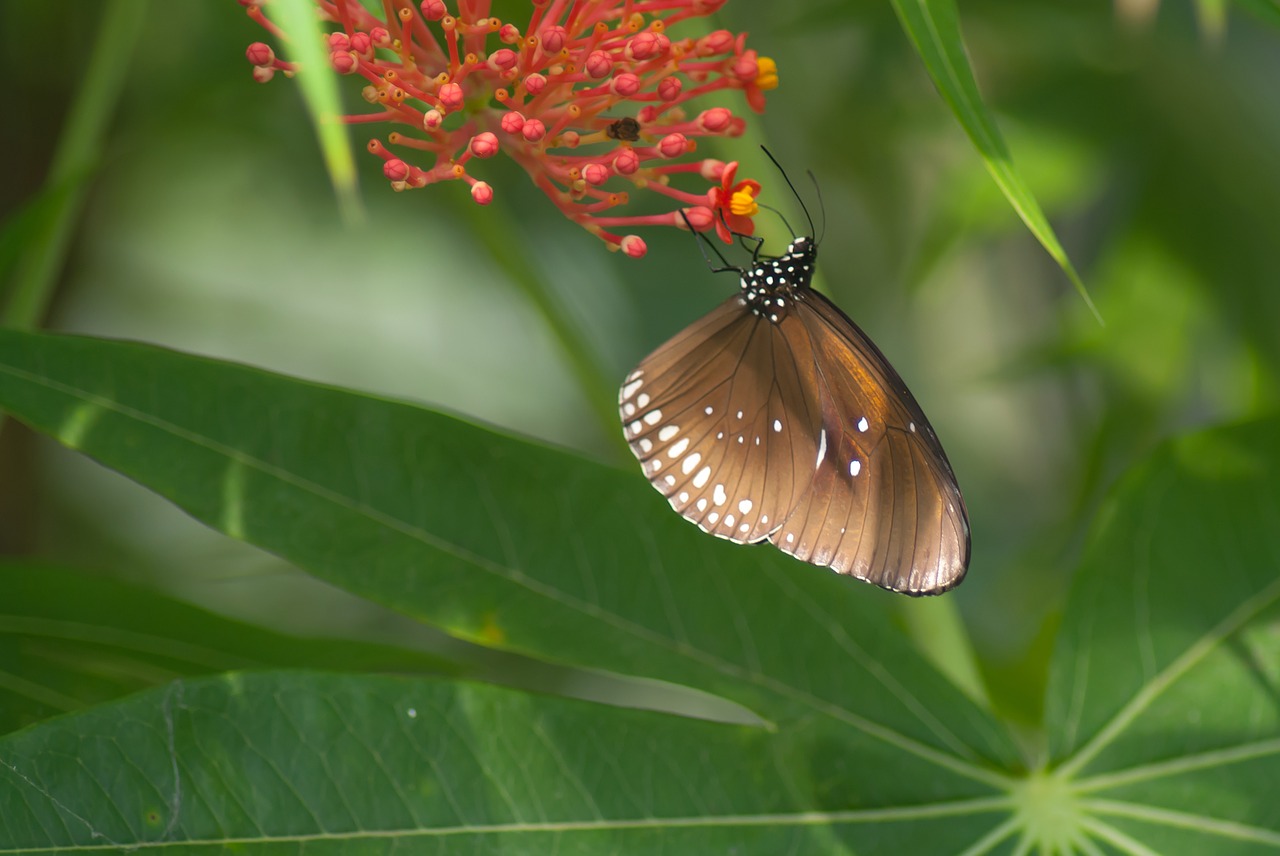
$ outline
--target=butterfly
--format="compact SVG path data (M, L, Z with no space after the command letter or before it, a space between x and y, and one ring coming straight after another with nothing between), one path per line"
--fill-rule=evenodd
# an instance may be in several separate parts
M751 268L723 267L740 274L740 291L656 349L625 377L618 399L626 438L650 482L680 514L710 534L742 544L768 542L798 559L910 595L940 594L961 583L970 559L970 532L967 511L951 465L929 421L897 372L868 336L833 303L811 287L818 247L812 237L798 236L779 257L760 256L757 242Z

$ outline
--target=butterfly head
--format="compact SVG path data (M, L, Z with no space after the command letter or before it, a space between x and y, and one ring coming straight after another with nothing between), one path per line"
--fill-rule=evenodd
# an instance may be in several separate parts
M742 298L753 313L774 323L780 322L787 313L796 294L810 287L815 268L816 254L816 243L811 237L799 236L792 241L783 255L775 257L760 257L751 269L743 272L741 282Z

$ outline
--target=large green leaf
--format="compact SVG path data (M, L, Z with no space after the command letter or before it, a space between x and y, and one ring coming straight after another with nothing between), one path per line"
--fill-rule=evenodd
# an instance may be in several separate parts
M935 810L882 811L852 802L831 813L807 810L844 783L832 779L833 747L765 730L535 696L484 686L405 679L269 673L185 682L0 740L0 853L182 847L180 852L337 853L411 852L488 854L717 853L844 853L875 840L877 821L896 819L893 841L901 853L959 849L992 823L993 804L981 801Z
M58 714L77 710L182 677L246 668L309 667L334 670L456 673L456 669L433 657L403 649L337 639L309 639L287 636L218 616L154 592L94 575L47 566L0 562L0 734Z
M191 685L35 727L0 745L12 805L43 805L66 823L29 821L16 835L32 846L75 846L91 829L129 846L170 834L206 838L205 814L214 813L215 840L347 848L402 835L436 843L487 829L475 847L544 853L551 828L564 852L719 851L736 842L747 852L873 850L928 852L1243 853L1280 845L1280 811L1263 795L1280 774L1279 546L1270 531L1280 507L1280 420L1186 438L1169 446L1131 476L1102 519L1066 618L1048 702L1049 755L1038 763L1019 760L1000 723L933 672L885 617L888 596L762 549L740 548L704 536L672 514L639 477L412 407L135 344L0 331L0 403L14 415L140 480L213 526L277 552L324 578L466 637L561 662L688 684L746 704L766 720L760 728L696 723L661 715L420 682L385 684L321 676L241 678ZM387 711L432 710L454 724L461 699L485 716L429 745L402 745ZM418 807L420 771L386 767L407 757L483 812ZM665 771L663 810L617 798L624 782L654 782ZM202 800L170 825L175 766ZM306 758L332 741L360 748L347 768ZM149 789L123 777L118 753L150 760ZM178 749L177 712L199 719L200 750ZM521 742L516 722L541 722L542 755ZM580 794L599 789L610 808L595 813ZM97 773L77 778L62 764L71 756ZM118 804L150 792L153 805ZM372 782L353 796L342 783Z
M1021 219L1071 281L1095 317L1102 320L1085 286L1028 186L1017 168L994 119L982 100L961 36L958 13L954 0L893 0L893 6L905 31L922 59L933 82L970 138L995 182Z
M928 665L887 618L889 594L797 562L772 549L739 547L707 537L674 514L636 471L619 471L414 407L136 344L0 330L0 404L14 416L140 481L210 525L283 556L322 578L468 639L554 661L680 683L735 700L771 721L806 722L868 762L892 764L905 781L928 782L933 799L972 797L1005 782L991 767L1017 768L1017 755L1003 728ZM849 785L862 801L876 799L885 783L875 779Z
M1280 440L1280 420L1273 420L1189 436L1165 446L1116 493L1105 513L1072 596L1053 663L1047 707L1054 780L1068 790L1074 806L1114 833L1146 842L1157 852L1251 853L1280 847L1280 803L1274 797L1274 784L1280 780Z

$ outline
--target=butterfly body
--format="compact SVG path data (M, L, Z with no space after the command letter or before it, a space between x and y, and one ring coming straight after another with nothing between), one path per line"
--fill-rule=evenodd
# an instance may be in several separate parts
M811 288L817 246L811 238L797 237L780 257L758 259L753 268L741 271L740 291L654 351L625 380L618 398L626 437L650 481L678 512L710 534L740 543L770 542L796 558L909 594L936 594L953 587L963 578L969 559L969 524L956 479L933 429L899 375L869 338L829 300Z

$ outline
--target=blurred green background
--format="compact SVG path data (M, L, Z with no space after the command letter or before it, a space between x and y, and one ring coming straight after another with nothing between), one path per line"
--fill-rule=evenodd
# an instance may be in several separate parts
M887 3L771 4L734 0L720 14L720 25L750 32L749 46L777 60L782 82L744 139L700 148L766 183L765 200L796 211L755 144L764 141L795 176L811 168L822 190L822 284L892 359L932 419L964 488L973 523L973 561L967 582L954 594L1003 708L1030 719L1039 707L1045 658L1084 530L1113 479L1168 435L1273 409L1280 356L1280 155L1280 29L1262 16L1211 2L963 2L960 12L972 63L1019 165L1107 319L1100 328L1066 278L1016 218L931 83ZM598 404L641 356L724 298L735 282L711 275L688 234L648 230L649 255L639 261L606 252L601 243L562 218L515 167L499 158L471 170L497 191L489 209L476 208L461 181L396 195L362 144L386 125L354 128L364 218L352 224L340 213L295 81L253 82L243 48L266 37L236 3L171 3L126 2L137 45L118 40L119 102L100 98L109 122L90 163L68 185L86 194L58 264L49 328L145 340L453 410L629 467L618 425L601 421ZM277 629L412 641L465 658L467 650L322 585L269 556L210 532L135 485L9 422L0 438L0 553L89 568ZM9 3L0 37L9 92L0 143L8 169L0 193L5 229L0 263L21 266L34 217L68 199L45 184L109 5ZM599 374L598 388L585 389L564 355L566 329Z

